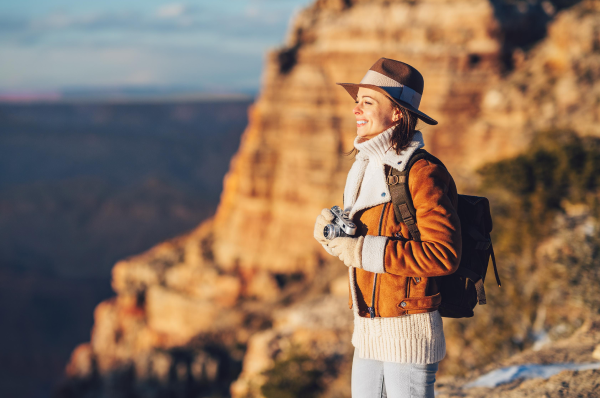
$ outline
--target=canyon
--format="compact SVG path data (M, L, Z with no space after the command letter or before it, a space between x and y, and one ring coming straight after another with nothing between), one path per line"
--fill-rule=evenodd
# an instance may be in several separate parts
M7 326L0 333L0 347L4 360L0 366L0 396L19 398L49 395L53 385L61 378L74 346L89 339L95 305L115 294L110 287L110 271L115 262L124 257L144 251L164 240L187 231L215 213L231 156L238 150L240 137L247 123L248 99L231 101L167 102L155 103L144 101L121 103L104 100L96 102L0 103L0 317Z
M66 371L68 378L57 394L62 397L118 392L123 396L165 396L174 391L181 396L231 395L238 398L263 396L265 383L276 392L264 372L288 371L286 357L307 365L304 373L321 372L322 396L349 396L349 364L352 313L347 309L348 289L346 271L335 258L330 258L312 238L313 221L322 208L340 204L346 174L354 159L342 154L351 149L355 131L351 97L335 82L357 82L380 56L401 60L414 66L425 76L425 89L420 109L439 121L439 126L422 126L427 150L442 158L464 193L475 188L478 180L477 169L486 163L514 156L526 149L535 131L557 127L574 129L581 135L599 136L600 1L587 1L559 10L552 2L524 3L512 11L504 3L485 0L317 0L294 18L285 47L268 54L260 96L249 111L249 122L236 155L232 159L216 215L189 233L164 242L143 253L119 261L112 269L112 286L117 295L96 307L91 341L75 348ZM448 333L448 362L474 368L478 363L467 364L477 348L453 344L456 334ZM509 11L523 17L549 21L542 38L531 27L507 25ZM528 42L509 41L520 30L522 37L532 36ZM317 361L300 361L306 355L321 359Z

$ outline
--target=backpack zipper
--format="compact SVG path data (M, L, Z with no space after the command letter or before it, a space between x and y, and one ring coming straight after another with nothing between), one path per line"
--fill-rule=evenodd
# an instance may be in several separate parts
M376 287L378 275L377 272L374 277L374 279L372 291L372 295L371 306L367 308L371 319L375 318L375 312L374 308L375 302ZM383 205L382 212L381 212L379 224L378 229L378 236L381 236L382 222L385 211L386 208L389 202L388 202Z

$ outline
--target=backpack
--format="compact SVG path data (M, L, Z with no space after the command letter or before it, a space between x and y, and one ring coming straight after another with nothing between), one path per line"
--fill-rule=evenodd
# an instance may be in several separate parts
M462 246L462 255L458 269L455 273L437 278L442 300L439 308L440 316L454 318L472 317L474 306L486 304L486 298L484 284L490 257L491 257L497 284L501 286L496 264L490 233L492 229L492 221L489 202L487 198L467 195L458 195L458 214L461 224ZM425 159L431 162L445 167L441 161L423 149L418 149L410 159L408 164L403 173L390 167L387 180L397 222L404 222L408 228L412 238L416 241L421 241L415 210L409 190L408 183L409 171L418 160Z

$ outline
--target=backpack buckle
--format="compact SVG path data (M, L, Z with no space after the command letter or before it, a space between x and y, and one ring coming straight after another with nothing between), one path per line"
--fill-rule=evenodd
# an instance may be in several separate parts
M491 239L488 239L484 241L477 241L476 246L476 250L482 250L484 251L489 249L491 245Z
M396 185L400 183L404 183L406 179L406 176L390 175L388 175L387 178L387 184L390 185Z

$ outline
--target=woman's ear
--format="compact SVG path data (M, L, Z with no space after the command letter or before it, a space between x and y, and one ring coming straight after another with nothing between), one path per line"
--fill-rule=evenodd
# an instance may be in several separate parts
M394 106L392 118L393 122L397 122L398 121L402 118L402 114L398 108Z

